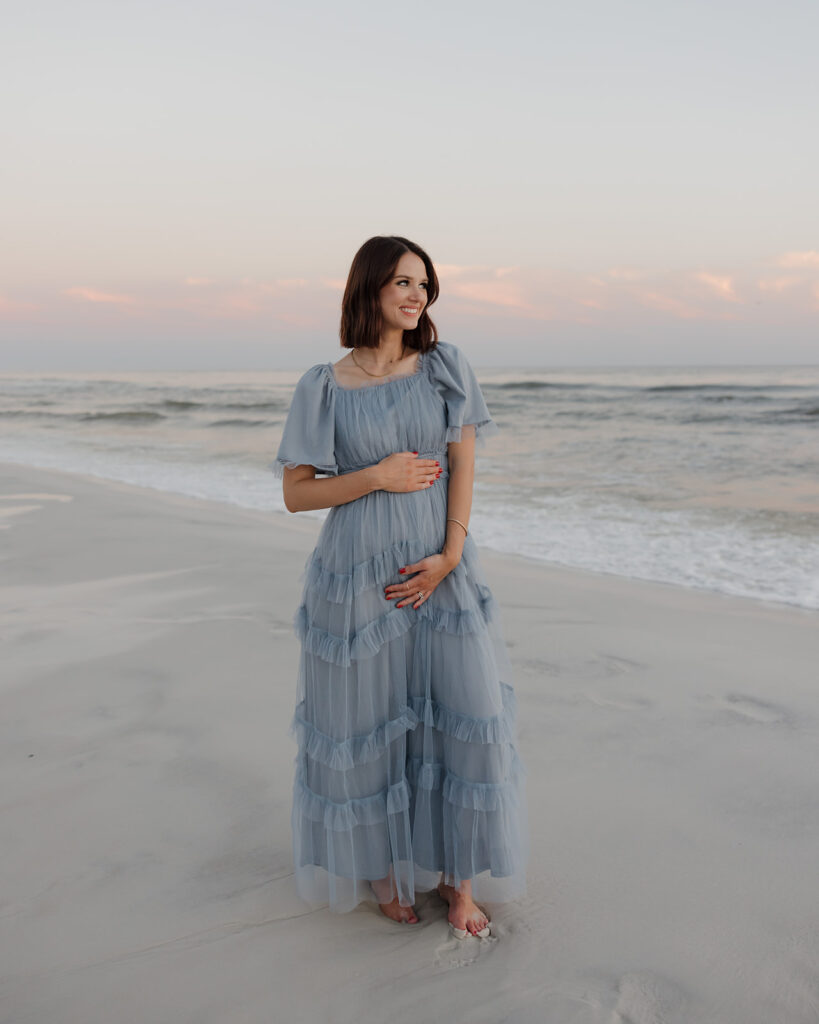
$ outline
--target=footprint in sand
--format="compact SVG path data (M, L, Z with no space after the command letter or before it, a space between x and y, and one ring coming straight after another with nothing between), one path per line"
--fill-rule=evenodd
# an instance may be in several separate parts
M565 666L581 679L607 679L628 674L633 674L646 668L645 663L619 656L603 653L593 653L577 663Z
M275 636L285 636L289 637L293 632L293 626L292 622L280 620L276 620L268 624L268 631Z
M514 660L515 667L523 673L539 677L544 676L558 677L562 674L559 664L539 659L526 659L524 660Z
M597 706L607 708L624 711L633 711L646 710L652 707L652 701L644 697L635 695L601 695L597 693L584 693L585 698Z
M688 1015L691 1009L682 991L672 982L649 971L634 971L621 976L618 986L618 1000L611 1019L611 1024L670 1024L670 1022L697 1019Z
M438 896L429 898L429 906L418 904L420 910L425 912L430 921L430 926L442 930L443 939L434 949L433 966L446 969L454 969L471 965L492 952L502 936L507 934L508 929L490 913L492 920L492 934L486 938L467 937L461 940L457 939L449 930L446 915L447 911L444 902L438 903Z
M774 724L791 724L791 716L787 710L781 706L746 695L734 693L730 693L721 698L716 698L715 703L717 709L735 718L743 721L769 725Z
M484 939L470 937L460 940L451 935L447 927L447 938L435 948L434 966L446 969L455 969L471 965L491 952L499 940L495 935Z
M603 653L593 655L582 660L568 660L562 663L536 659L515 659L514 664L521 672L532 675L558 677L570 674L582 679L599 678L609 678L639 671L647 668L644 663L618 656Z
M620 694L593 692L587 692L583 694L586 699L600 707L630 712L650 709L654 705L651 700L643 696L632 694ZM584 670L584 677L595 676L609 678L629 673L633 673L646 667L644 663L617 656L605 654L598 654L592 663L594 671Z
M630 673L646 668L645 664L641 662L619 656L611 655L603 653L597 656L597 661L601 667L604 674L609 676Z

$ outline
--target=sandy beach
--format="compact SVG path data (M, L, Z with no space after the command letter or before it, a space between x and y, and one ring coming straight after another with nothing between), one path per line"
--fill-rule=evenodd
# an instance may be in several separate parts
M302 569L321 524L297 516L253 511L75 475L0 464L0 549L3 855L0 870L0 1020L5 1024L299 1024L303 1022L503 1022L515 1024L814 1024L819 1018L819 928L815 878L819 849L819 612L554 567L484 551L484 564L497 598L516 675L521 753L527 770L531 844L528 900L492 908L493 938L459 942L448 935L444 905L432 893L418 901L419 926L394 926L373 907L338 916L303 906L292 890L289 812L295 741L289 737L299 647L292 628Z

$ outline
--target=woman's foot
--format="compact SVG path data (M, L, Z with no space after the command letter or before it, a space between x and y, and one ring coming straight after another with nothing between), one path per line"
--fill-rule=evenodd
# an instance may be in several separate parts
M448 922L456 929L465 931L474 936L490 925L489 919L486 915L472 900L470 881L463 881L459 891L441 881L437 888L439 894L449 905Z
M413 924L418 922L418 918L412 907L405 907L400 904L397 896L389 899L394 890L390 878L370 882L379 905L380 911L395 922Z
M411 924L418 923L419 920L412 907L404 907L400 905L397 896L392 902L384 904L379 902L379 907L382 913L389 918L400 923L407 923Z

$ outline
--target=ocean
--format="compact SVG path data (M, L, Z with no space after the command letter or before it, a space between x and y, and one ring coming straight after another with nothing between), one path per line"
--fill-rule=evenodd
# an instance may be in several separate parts
M488 405L502 431L478 452L471 528L479 545L540 561L815 609L819 608L819 367L699 367L588 369L483 369L474 364ZM200 372L0 373L0 461L71 471L255 509L284 511L280 482L266 466L274 457L298 372ZM326 510L302 514L324 518Z

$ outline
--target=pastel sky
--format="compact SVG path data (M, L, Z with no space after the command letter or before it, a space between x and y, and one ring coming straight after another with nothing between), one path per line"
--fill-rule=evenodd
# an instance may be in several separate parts
M341 292L354 251L371 234L403 234L425 246L439 270L443 294L431 312L442 337L462 346L477 364L541 366L722 363L815 363L819 361L819 132L817 126L819 3L577 0L560 2L302 3L45 0L6 7L0 39L0 75L4 100L0 274L0 369L294 369L339 355L338 320Z

